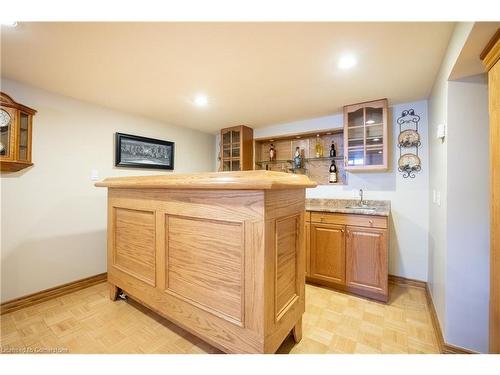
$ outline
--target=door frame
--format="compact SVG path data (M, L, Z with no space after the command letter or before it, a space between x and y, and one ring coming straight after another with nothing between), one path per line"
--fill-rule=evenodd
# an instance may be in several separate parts
M490 306L489 329L489 353L500 353L500 188L500 149L498 146L500 143L500 94L500 29L497 29L495 34L484 48L480 56L488 72L488 77L490 128L489 132L490 154Z

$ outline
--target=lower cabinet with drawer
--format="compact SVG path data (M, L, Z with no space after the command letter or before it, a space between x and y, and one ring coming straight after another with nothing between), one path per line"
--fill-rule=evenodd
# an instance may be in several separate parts
M308 264L306 273L307 281L331 287L385 302L388 301L388 217L350 214L312 212L306 216L306 236L310 239L306 247ZM310 216L310 222L307 221Z

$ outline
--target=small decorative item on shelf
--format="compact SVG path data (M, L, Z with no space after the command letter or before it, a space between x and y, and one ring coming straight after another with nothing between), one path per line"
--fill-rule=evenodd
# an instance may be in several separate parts
M272 161L276 160L276 152L274 148L273 144L270 144L269 153L269 160Z
M320 136L321 135L317 134L316 139L315 153L317 158L322 157L323 155L323 147L321 143Z
M296 169L300 169L302 166L302 160L300 147L297 146L296 149L294 159L294 168Z
M329 183L337 183L337 167L333 158L329 169Z
M335 146L333 140L332 142L330 152L330 157L336 157L336 151Z
M420 116L416 115L413 109L403 111L401 116L396 120L400 128L400 133L398 137L398 146L400 150L400 157L398 161L398 170L403 173L403 178L415 178L415 172L419 172L421 169L421 162L418 154L418 150L421 145L420 136L418 132L418 124L420 120ZM401 150L405 148L405 153Z

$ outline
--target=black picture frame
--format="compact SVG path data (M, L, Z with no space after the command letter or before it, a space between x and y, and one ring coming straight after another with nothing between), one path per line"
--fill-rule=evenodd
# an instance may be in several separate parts
M155 169L174 170L175 142L121 133L115 133L115 167L128 167L150 169Z

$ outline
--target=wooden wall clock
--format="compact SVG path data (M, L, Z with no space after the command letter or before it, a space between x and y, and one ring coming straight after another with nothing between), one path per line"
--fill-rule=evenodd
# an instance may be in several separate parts
M37 111L14 101L11 97L0 91L0 168L1 172L13 172L18 171L33 165L32 160L32 118Z

